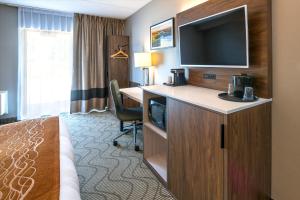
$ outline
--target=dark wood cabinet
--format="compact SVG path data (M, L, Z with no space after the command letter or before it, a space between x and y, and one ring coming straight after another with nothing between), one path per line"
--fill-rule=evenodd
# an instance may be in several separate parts
M269 200L271 196L271 103L260 105L253 108L240 111L226 116L225 145L225 151L226 159L224 159L225 165L226 185L228 197L229 200Z
M270 103L261 105L227 115L219 114L209 110L172 99L168 99L168 189L180 200L186 199L193 200L227 200L270 200L271 190L271 107Z
M226 114L195 105L169 97L167 97L167 132L163 131L151 124L148 118L148 99L159 95L144 91L144 156L145 162L168 188L178 200L269 200L271 196L271 103L269 102L236 111Z
M221 146L221 127L223 123L223 116L219 114L205 110L199 107L194 106L172 99L168 99L168 144L169 148L168 155L168 186L170 190L179 200L184 199L220 200L223 199L223 186L224 152Z

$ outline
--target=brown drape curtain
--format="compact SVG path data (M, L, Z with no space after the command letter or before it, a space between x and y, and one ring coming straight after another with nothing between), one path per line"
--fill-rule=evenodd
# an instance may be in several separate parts
M83 112L84 113L91 111L92 109L103 110L107 104L108 90L106 82L107 50L106 43L108 35L123 35L125 28L125 21L116 19L106 18L79 14L75 14L74 21L74 50L73 75L71 97L71 113Z

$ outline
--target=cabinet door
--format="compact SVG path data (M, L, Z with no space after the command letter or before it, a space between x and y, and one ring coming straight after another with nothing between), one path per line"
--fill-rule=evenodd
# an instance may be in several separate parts
M226 171L228 174L227 178L228 198L230 200L267 200L271 199L271 140L271 104L268 103L238 112L230 114L227 119L226 146L226 150L228 153L227 166Z
M171 192L180 200L219 200L223 199L223 185L224 153L221 147L221 126L223 122L223 115L218 114L178 101L172 99L168 99L168 182L168 186Z

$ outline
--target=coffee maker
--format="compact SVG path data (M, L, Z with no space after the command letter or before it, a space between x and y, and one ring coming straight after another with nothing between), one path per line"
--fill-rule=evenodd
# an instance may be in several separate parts
M186 84L185 74L185 70L182 68L180 69L171 69L171 73L173 74L173 78L172 76L173 82L171 83L164 83L165 85L172 86L181 86Z
M246 74L242 74L240 75L234 75L232 76L233 94L234 96L242 99L244 95L245 87L253 87L253 77Z

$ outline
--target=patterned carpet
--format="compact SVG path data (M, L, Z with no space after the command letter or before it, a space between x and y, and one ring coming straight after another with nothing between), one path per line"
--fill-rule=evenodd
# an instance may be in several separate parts
M173 199L169 193L142 161L142 152L134 152L132 141L132 134L124 136L119 139L120 147L113 147L112 140L119 132L119 121L109 112L104 113L94 113L86 115L63 115L69 128L71 134L74 147L76 162L75 164L79 175L81 194L82 200L143 200L162 199L164 200ZM142 140L140 137L140 144Z

